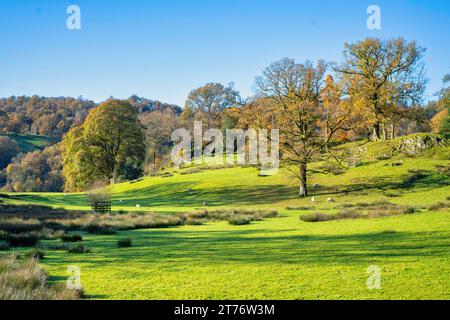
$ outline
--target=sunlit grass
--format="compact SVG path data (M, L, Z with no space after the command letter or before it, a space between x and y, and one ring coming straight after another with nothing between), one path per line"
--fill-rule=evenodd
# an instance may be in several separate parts
M260 177L256 168L250 167L212 168L204 166L190 167L180 170L167 169L168 176L155 176L113 186L113 211L150 211L168 213L190 212L199 209L217 210L221 208L274 209L281 213L281 217L253 222L247 225L233 226L226 222L208 222L204 225L128 231L124 231L111 236L83 235L84 243L92 252L83 255L69 254L63 251L48 251L42 263L56 281L63 281L70 275L65 272L70 264L81 267L83 284L88 298L101 299L450 299L450 211L445 208L431 212L428 207L439 202L447 202L450 195L450 178L437 170L437 166L449 166L450 161L438 157L416 158L396 158L378 161L369 159L340 175L316 174L310 176L310 197L303 199L297 197L297 182L288 170L282 169L274 176ZM345 204L372 203L376 201L388 201L394 204L417 208L416 213L380 218L345 220L311 223L300 221L300 214L319 212L335 215ZM44 204L72 209L89 209L88 201L83 194L35 193L14 195L15 199L3 199L7 202ZM381 290L368 290L366 283L368 278L367 269L371 264L381 267ZM125 238L132 239L132 248L118 248L116 241ZM418 178L412 177L417 171L425 173Z

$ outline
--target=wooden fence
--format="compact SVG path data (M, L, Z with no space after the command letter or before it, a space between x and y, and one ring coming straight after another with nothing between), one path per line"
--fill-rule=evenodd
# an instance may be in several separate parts
M99 202L94 202L91 204L91 208L93 212L100 213L111 213L111 202L109 201L97 201Z

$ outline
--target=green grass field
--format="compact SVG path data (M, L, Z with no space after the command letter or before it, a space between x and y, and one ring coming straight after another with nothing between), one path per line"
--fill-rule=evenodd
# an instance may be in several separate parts
M113 210L148 211L171 213L193 211L198 209L237 208L276 209L281 217L256 222L243 226L233 226L225 222L210 222L204 225L128 231L109 236L85 235L85 243L93 252L86 254L70 254L60 251L48 251L42 263L56 281L63 281L70 275L66 272L69 265L80 266L81 278L88 298L97 299L450 299L450 209L429 211L427 207L438 202L448 202L450 194L450 178L438 169L450 165L450 161L442 158L449 148L434 154L416 158L398 156L388 160L374 160L370 159L340 175L326 174L315 174L310 177L311 193L315 200L297 198L297 183L289 171L282 169L275 176L259 177L257 169L251 167L182 169L180 173L167 170L169 174L116 185L113 194ZM385 199L395 204L416 206L418 213L380 218L346 220L312 223L300 221L298 216L307 212L337 213L339 205L362 202L369 203ZM88 209L88 202L83 194L42 194L17 194L7 202L43 204L72 209ZM366 284L368 278L367 267L377 265L381 270L381 289L369 290ZM129 236L133 241L133 247L117 249L116 240ZM415 172L426 173L412 180ZM326 202L330 196L336 203ZM286 210L297 206L300 210Z
M188 226L165 229L139 230L124 232L114 236L88 236L86 243L93 251L83 255L73 255L61 252L49 252L43 263L55 280L65 279L68 265L77 265L81 270L81 279L88 297L97 299L450 299L450 254L448 249L450 245L449 212L431 213L426 213L403 217L394 217L370 220L341 221L310 224L299 221L297 214L286 214L282 217L238 227L222 222L199 226ZM368 277L367 268L372 265L381 267L381 290L368 290L366 283ZM116 248L116 240L125 236L133 239L134 247L120 249Z
M7 136L14 140L18 143L20 151L24 153L32 152L32 151L45 149L43 148L57 141L52 138L44 136L36 135L27 135L5 134L0 134L0 135Z

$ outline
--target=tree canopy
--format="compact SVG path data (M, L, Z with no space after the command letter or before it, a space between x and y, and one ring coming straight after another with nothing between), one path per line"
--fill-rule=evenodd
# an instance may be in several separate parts
M94 183L101 181L117 182L120 178L131 179L139 177L142 172L142 166L145 156L145 143L143 130L138 118L138 112L128 101L110 100L91 110L84 124L69 131L63 142L65 148L64 157L64 168L63 173L66 179L66 190L84 190Z
M401 38L387 41L371 38L351 44L345 44L344 63L336 68L345 82L344 91L349 98L353 106L364 116L364 120L371 126L374 141L387 137L386 127L390 124L392 125L395 120L404 116L398 107L407 107L421 103L426 82L424 75L423 55L425 50L414 42L408 42Z

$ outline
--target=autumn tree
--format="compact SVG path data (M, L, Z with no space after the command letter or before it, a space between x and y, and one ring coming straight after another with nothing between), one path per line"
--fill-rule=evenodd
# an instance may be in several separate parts
M450 138L450 86L445 86L439 93L440 100L437 103L439 109L443 109L433 119L437 130L436 131L448 138ZM450 74L444 77L443 81L445 85L450 83Z
M4 130L4 128L5 128L7 124L9 119L8 114L4 111L0 110L0 130Z
M236 110L234 117L238 119L237 128L247 129L251 128L256 130L263 129L274 129L275 120L274 113L275 109L274 104L272 99L267 97L256 97L240 109Z
M201 87L191 91L186 101L186 109L193 113L201 116L206 121L208 129L209 128L219 125L219 121L223 111L240 103L241 99L238 91L235 90L232 83L227 86L224 86L219 83L209 83Z
M413 42L408 42L401 38L388 41L382 41L377 39L370 38L351 44L345 44L344 61L343 65L336 68L345 82L345 93L350 97L354 107L364 116L365 120L371 127L373 139L378 140L387 137L386 127L397 118L393 117L398 113L398 106L408 107L417 104L421 101L426 83L423 70L423 54L425 50Z
M19 192L59 192L63 190L64 180L61 173L62 169L61 148L60 144L56 144L48 147L43 150L39 150L32 152L20 155L11 162L6 168L7 190Z
M19 147L16 141L6 136L0 136L0 170L4 169L10 163L11 159L19 154Z
M89 110L95 106L94 102L80 98L77 99L69 97L50 97L48 98L36 96L21 96L17 97L13 96L8 98L0 98L0 131L6 132L26 134L38 134L60 138L74 125L79 125L84 122Z
M271 111L273 115L271 121L280 131L280 143L284 162L298 167L298 177L300 182L299 191L299 196L304 197L308 195L307 178L308 164L321 153L338 130L342 129L348 115L342 116L345 112L340 111L340 104L327 106L327 112L324 108L322 101L322 96L325 80L327 63L320 61L315 65L308 61L302 64L297 63L292 59L285 58L270 65L256 81L260 94L267 99L271 100Z
M177 115L170 109L166 109L162 111L159 110L140 114L139 118L144 128L147 150L146 160L147 166L151 166L153 169L157 167L157 163L163 157L165 153L169 153L167 150L171 143L171 134L177 127L178 122Z
M111 99L92 110L89 114L84 124L80 127L73 128L66 136L63 142L65 150L63 163L64 167L63 173L66 180L66 190L83 190L97 181L108 181L115 184L119 178L130 179L137 178L142 172L142 166L145 156L145 150L144 135L141 123L139 122L137 110L131 106L129 102Z

